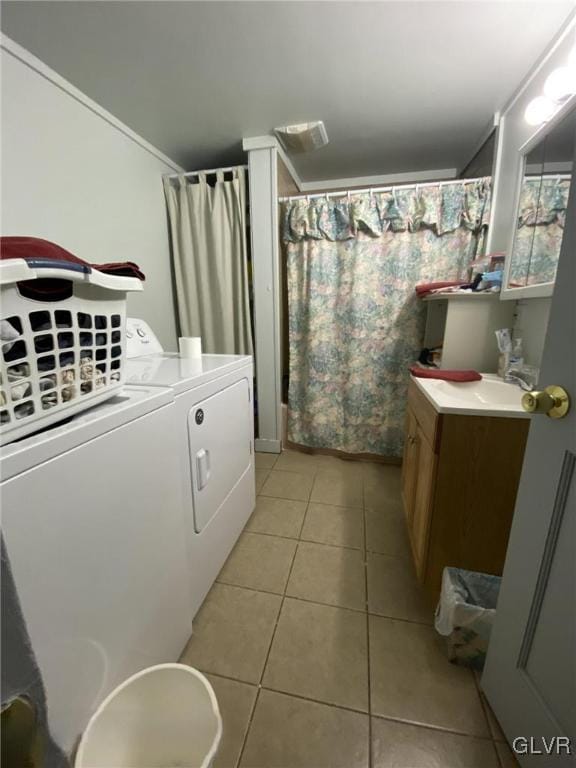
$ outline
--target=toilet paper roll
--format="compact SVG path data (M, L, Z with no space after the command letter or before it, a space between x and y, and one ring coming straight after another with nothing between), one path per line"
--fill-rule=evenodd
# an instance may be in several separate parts
M179 337L179 352L182 357L187 358L199 358L202 356L201 337Z

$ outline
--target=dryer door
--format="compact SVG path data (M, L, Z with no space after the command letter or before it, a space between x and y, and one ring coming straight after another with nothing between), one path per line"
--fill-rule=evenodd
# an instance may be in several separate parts
M199 534L218 511L239 480L250 467L252 455L251 434L251 416L250 391L248 379L244 378L196 404L188 413L188 423L195 530Z

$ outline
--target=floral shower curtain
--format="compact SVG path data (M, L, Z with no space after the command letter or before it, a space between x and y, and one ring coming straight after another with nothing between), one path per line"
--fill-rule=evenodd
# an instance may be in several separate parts
M398 189L387 192L351 194L345 198L293 199L282 204L282 236L286 251L289 312L289 378L288 440L309 447L331 448L351 453L373 453L395 458L402 455L408 368L417 358L422 341L424 312L413 291L417 283L465 278L468 265L482 249L490 209L490 179L416 189Z

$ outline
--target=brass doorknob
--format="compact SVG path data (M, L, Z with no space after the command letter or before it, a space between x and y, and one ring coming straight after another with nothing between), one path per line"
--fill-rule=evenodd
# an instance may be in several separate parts
M542 391L534 391L524 394L521 401L523 409L530 413L543 413L554 419L562 418L568 413L570 406L570 399L568 393L561 386L552 385L547 387Z

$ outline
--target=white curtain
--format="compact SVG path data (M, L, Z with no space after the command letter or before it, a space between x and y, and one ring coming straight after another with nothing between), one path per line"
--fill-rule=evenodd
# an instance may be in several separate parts
M253 349L250 319L246 233L246 193L244 168L238 167L231 170L165 178L164 185L172 242L179 323L182 335L202 337L203 352L221 354L252 354ZM207 180L215 177L216 181L211 185Z

